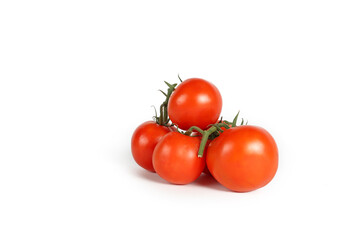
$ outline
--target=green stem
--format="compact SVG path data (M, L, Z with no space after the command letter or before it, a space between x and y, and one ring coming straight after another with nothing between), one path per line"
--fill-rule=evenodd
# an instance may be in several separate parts
M212 133L216 132L220 133L224 131L220 128L223 128L228 129L236 126L236 124L239 113L235 116L233 122L225 121L227 120L222 120L222 122L214 124L209 125L207 130L203 130L196 126L193 126L188 129L185 133L185 135L190 136L190 135L194 129L195 130L202 134L202 138L200 144L198 152L198 157L203 157L207 141ZM242 120L241 125L243 125L243 121Z
M222 123L219 123L215 124L208 125L211 126L210 128L206 130L202 130L202 129L196 126L194 126L190 127L185 133L182 133L187 136L190 136L193 131L194 130L195 130L201 134L202 136L198 152L198 157L202 157L205 149L206 144L208 140L209 136L215 132L223 132L222 127L226 128L226 129L230 128L228 124Z
M166 103L166 106L164 108L164 116L165 122L163 123L167 125L169 121L168 112L167 107L168 103Z
M204 131L198 127L197 126L193 126L189 128L185 133L185 135L190 136L190 135L194 129L195 130L199 132L199 133L203 135L204 133Z
M203 135L201 141L198 153L198 157L203 157L203 155L205 148L207 142L210 135L216 131L217 131L217 127L215 126L213 126L208 129L209 130L203 131Z
M221 128L222 127L226 128L227 129L231 128L230 127L228 124L224 123L219 123L217 124L216 125L216 126Z
M166 117L168 116L164 115L164 104L165 103L161 104L160 109L159 124L160 125L165 125Z
M158 120L158 124L160 125L167 126L170 120L168 116L168 112L167 108L169 100L170 97L173 91L174 91L177 84L169 84L169 83L165 81L165 82L168 87L167 94L160 90L166 97L165 101L161 104L160 109L160 115Z

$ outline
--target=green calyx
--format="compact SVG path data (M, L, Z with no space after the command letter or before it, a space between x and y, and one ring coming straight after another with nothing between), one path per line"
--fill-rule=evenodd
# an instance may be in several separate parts
M224 131L222 128L228 129L231 128L238 126L237 123L238 117L240 112L238 112L232 122L227 121L221 119L218 123L214 124L210 124L208 129L207 130L203 130L196 126L193 126L188 129L184 134L188 136L195 130L200 133L202 137L200 145L198 152L198 157L203 157L204 152L206 144L209 139L212 140L219 136ZM242 120L239 126L242 125L247 125L248 122L245 123L243 117Z
M177 85L175 82L175 84L171 84L165 81L164 81L167 86L168 86L167 93L161 90L158 90L165 96L165 100L160 106L160 115L158 116L155 108L155 114L154 118L157 124L164 126L169 126L169 122L170 120L168 114L168 109L167 111L168 103L169 99L172 93L175 89Z
M225 123L231 126L231 127L235 127L237 126L237 122L240 111L238 111L238 112L234 118L232 122L231 122L224 120L222 121ZM245 124L244 119L243 117L242 120L240 124L241 125L246 125L248 124L248 120Z

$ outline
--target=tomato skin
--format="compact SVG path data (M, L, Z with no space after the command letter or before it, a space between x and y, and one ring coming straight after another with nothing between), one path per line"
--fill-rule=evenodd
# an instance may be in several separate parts
M131 143L131 149L133 157L137 164L149 171L155 172L152 162L152 155L155 147L162 137L173 130L171 128L159 125L155 122L151 121L147 121L140 125L134 132L132 136Z
M198 78L192 78L184 81L177 87L170 97L168 105L168 111L169 117L173 123L177 124L180 128L186 130L192 126L197 126L202 129L206 129L208 125L216 123L221 112L222 106L222 99L219 90L211 83L205 80Z
M153 155L153 165L156 172L160 177L173 184L187 184L192 182L198 178L203 170L205 165L205 159L198 157L198 151L201 139L198 137L192 137L183 135L177 132L171 132L164 136L155 148Z
M274 139L265 129L254 126L245 125L228 129L210 143L207 152L207 166L213 177L224 186L231 190L238 192L248 192L262 187L269 183L275 175L278 167L278 150Z

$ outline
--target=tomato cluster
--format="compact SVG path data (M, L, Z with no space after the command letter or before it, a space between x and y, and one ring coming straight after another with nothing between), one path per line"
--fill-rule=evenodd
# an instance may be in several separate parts
M160 177L173 184L188 184L197 179L203 172L212 176L221 184L232 191L241 192L248 192L264 186L271 181L276 173L278 165L278 149L273 137L263 128L244 124L244 119L238 127L237 124L238 114L232 122L219 119L222 107L222 100L220 92L212 83L200 78L191 78L181 82L179 86L165 82L169 87L167 93L160 91L167 97L160 108L160 116L155 115L154 120L143 123L134 132L131 141L131 148L134 159L144 169L157 173Z

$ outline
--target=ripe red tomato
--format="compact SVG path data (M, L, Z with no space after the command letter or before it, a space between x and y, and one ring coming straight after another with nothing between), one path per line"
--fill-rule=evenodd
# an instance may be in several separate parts
M183 135L177 132L171 132L164 136L156 146L153 155L153 165L156 172L159 176L171 183L176 184L187 184L195 180L199 177L205 166L205 162L204 158L198 158L198 151L201 139L198 137L192 137Z
M162 137L173 130L168 127L162 126L152 121L147 121L140 125L134 132L131 141L131 149L134 160L142 167L150 171L155 172L152 162L152 155L155 147Z
M184 81L177 87L170 97L168 105L168 111L169 117L173 123L178 125L182 129L186 130L192 126L197 126L204 130L209 124L215 124L221 112L222 106L222 99L219 91L213 84L205 80L198 78L192 78Z
M215 139L209 144L206 157L207 159L207 166L213 177L220 183L231 190L239 192L246 192L254 190L264 186L271 181L277 171L278 163L278 151L277 146L273 138L265 129L254 126L245 125L228 129Z

